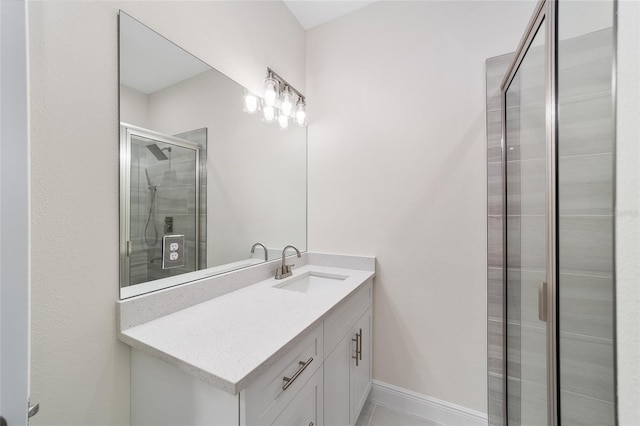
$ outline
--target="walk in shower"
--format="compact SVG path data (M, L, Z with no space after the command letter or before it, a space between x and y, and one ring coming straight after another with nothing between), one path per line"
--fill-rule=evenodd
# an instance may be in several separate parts
M206 267L206 233L200 231L206 229L203 198L206 193L206 180L202 174L205 154L203 148L206 144L206 128L175 136L171 136L122 123L121 130L122 175L121 204L123 221L121 228L121 284L128 285L143 283L198 270ZM171 242L179 244L173 259L169 247Z
M579 2L546 0L539 3L516 53L487 60L488 260L488 312L489 424L494 425L615 425L614 240L614 149L615 145L614 90L614 1Z

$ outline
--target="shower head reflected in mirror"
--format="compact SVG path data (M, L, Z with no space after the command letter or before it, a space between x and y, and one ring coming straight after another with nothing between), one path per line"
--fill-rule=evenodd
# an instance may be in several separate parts
M168 157L163 151L171 152L171 147L160 149L157 144L149 144L147 145L146 146L148 150L153 154L158 161L163 161L168 160Z

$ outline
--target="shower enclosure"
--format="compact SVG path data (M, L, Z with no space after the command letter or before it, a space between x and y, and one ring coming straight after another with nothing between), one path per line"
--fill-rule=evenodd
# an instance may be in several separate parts
M176 136L171 136L125 124L121 124L121 172L123 176L121 192L121 284L128 285L143 283L201 269L206 261L205 246L201 232L204 216L202 200L205 190L202 175L202 144L186 139L206 139L206 129ZM165 236L173 236L184 242L178 262L167 262Z
M614 146L615 142L614 95L614 1L577 2L545 0L539 3L516 53L487 60L488 178L488 256L489 424L494 425L615 425L614 256Z

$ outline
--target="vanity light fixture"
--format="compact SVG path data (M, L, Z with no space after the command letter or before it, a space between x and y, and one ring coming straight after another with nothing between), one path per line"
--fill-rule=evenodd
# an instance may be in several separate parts
M265 104L263 107L263 120L268 123L274 122L275 118L275 107L273 106L269 106Z
M248 92L245 93L244 102L244 108L245 112L252 114L257 112L258 108L258 97L252 93Z
M300 126L304 126L305 125L306 117L306 104L303 97L301 96L300 96L296 104L296 108L295 119L296 123Z
M266 106L270 106L271 107L275 106L277 96L278 82L272 77L273 73L269 70L267 78L265 80L265 85L264 98Z
M292 116L293 106L293 95L291 91L288 86L284 86L284 88L281 94L281 113L289 117Z
M286 130L288 128L289 122L289 117L285 114L282 112L281 111L278 117L278 122L282 130Z
M289 126L289 119L292 117L296 124L302 127L306 125L306 106L305 97L285 80L272 70L267 67L267 76L264 81L264 95L262 101L262 117L263 121L270 123L277 120L282 129L287 129ZM260 109L260 105L259 98L249 92L245 92L244 106L244 110L249 113L253 113ZM295 96L297 96L298 101L294 104Z

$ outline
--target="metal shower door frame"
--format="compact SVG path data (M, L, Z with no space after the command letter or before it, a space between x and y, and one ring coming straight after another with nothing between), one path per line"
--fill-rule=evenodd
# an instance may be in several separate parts
M130 204L131 162L131 136L136 136L147 139L152 139L164 143L195 151L195 162L196 166L195 179L195 212L195 248L199 251L200 243L200 153L201 146L198 144L150 130L121 122L120 127L120 284L121 288L125 282L129 286L130 278L130 251L131 229L130 220L131 208ZM195 270L199 270L199 256L195 255Z
M557 227L557 48L557 0L540 0L516 51L516 57L509 67L501 86L502 137L501 142L502 157L501 161L503 192L503 340L503 369L504 373L503 390L503 418L506 426L508 418L507 298L507 281L508 277L507 250L507 197L506 188L507 184L506 163L506 97L507 91L539 28L544 24L546 33L545 48L545 85L546 183L545 203L546 249L546 287L545 302L546 306L547 374L547 425L556 426L559 418L558 377L558 347L557 343L558 333L557 290L558 274L557 256L558 250Z

